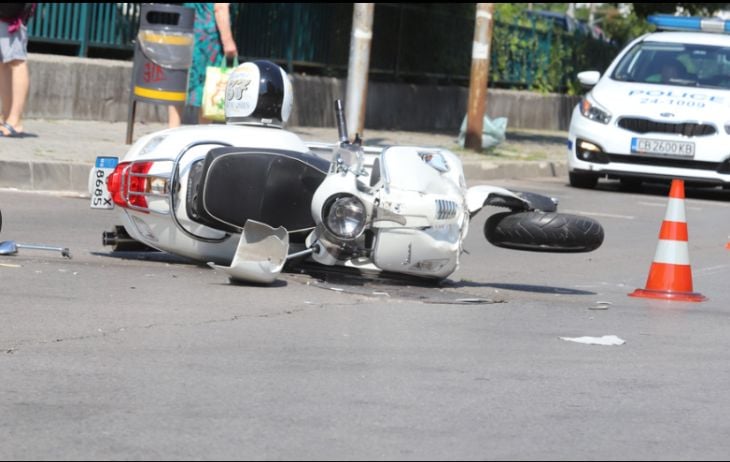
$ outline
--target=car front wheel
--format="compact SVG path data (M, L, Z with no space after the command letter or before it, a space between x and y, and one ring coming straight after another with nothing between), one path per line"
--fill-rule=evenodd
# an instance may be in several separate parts
M641 190L642 185L642 181L640 178L628 177L623 177L619 179L620 183L620 188L625 191L631 191L635 192Z
M582 173L574 172L569 172L569 182L572 187L590 189L595 188L597 184L598 180L598 176L591 174Z

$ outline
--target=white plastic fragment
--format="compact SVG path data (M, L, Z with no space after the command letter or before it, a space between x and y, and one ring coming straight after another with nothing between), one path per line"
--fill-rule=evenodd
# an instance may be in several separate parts
M228 274L231 280L266 284L274 281L284 266L289 246L289 236L287 231L284 227L273 228L265 224L249 219L244 226L237 249L230 267L225 267L209 262L208 265L215 269L221 270Z
M572 338L568 337L558 337L562 340L585 344L599 345L608 346L616 346L623 345L626 341L614 335L606 335L601 337L590 337L588 336Z

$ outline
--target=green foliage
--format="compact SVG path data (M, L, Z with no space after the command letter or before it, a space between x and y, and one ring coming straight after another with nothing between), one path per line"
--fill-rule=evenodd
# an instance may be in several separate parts
M582 90L575 75L582 70L604 70L619 50L616 46L579 33L571 34L554 27L549 23L527 17L524 13L524 4L502 4L496 11L493 33L490 72L490 85L512 88L523 88L545 93L560 92L576 94Z
M634 13L640 18L643 19L654 13L675 14L680 9L686 12L690 15L706 16L710 16L715 12L727 6L720 3L632 3Z
M603 12L602 28L615 41L621 46L625 45L630 41L648 32L652 31L656 28L638 16L633 12L627 15L622 15L616 7L608 7Z

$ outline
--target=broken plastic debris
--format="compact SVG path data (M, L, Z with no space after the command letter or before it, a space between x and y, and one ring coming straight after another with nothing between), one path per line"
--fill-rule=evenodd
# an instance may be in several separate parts
M607 310L612 303L613 302L605 301L597 301L594 306L587 308L590 310Z
M614 335L607 335L602 337L591 337L587 336L574 338L564 337L558 337L562 340L574 342L578 343L609 346L615 346L622 345L626 342L624 340Z
M207 264L215 269L219 269L227 273L232 281L238 281L258 283L272 283L283 268L288 253L289 243L289 235L285 228L281 227L275 229L265 224L249 219L243 228L237 249L230 267L219 266L211 262Z

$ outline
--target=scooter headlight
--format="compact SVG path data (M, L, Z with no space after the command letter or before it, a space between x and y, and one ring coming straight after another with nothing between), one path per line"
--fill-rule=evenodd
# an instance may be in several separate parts
M326 203L323 212L325 226L330 233L339 238L344 239L353 239L358 237L362 232L365 226L367 213L364 205L356 196L347 195L331 197Z

